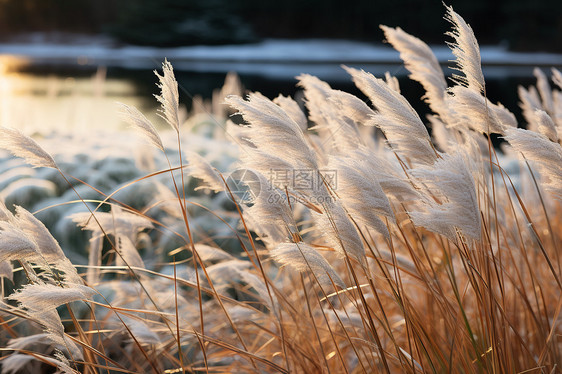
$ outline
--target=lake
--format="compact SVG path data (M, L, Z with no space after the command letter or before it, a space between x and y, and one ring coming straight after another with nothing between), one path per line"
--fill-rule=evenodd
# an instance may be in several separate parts
M157 124L164 123L156 115L158 104L152 95L159 93L156 84L158 80L152 71L160 66L156 60L153 67L128 68L120 67L98 67L90 65L46 64L18 65L17 59L3 56L0 66L0 122L2 126L14 127L31 132L37 131L46 132L71 129L81 131L98 128L122 128L124 123L119 119L117 102L135 106ZM271 98L280 94L293 96L299 90L295 86L296 81L291 74L300 71L319 76L336 88L362 96L343 72L335 74L341 68L335 62L330 65L305 64L293 66L282 74L270 74L272 69L286 70L287 66L281 63L276 65L270 62L264 67L270 70L263 73L264 64L256 65L254 72L246 66L239 75L242 84L248 91L258 91ZM528 66L526 77L520 70L514 71L512 67L493 66L493 73L487 79L487 95L493 103L499 101L513 112L521 122L516 86L534 84L535 80L531 75L532 69ZM206 71L198 64L193 70L182 70L176 69L175 73L180 87L180 99L189 111L192 97L199 95L205 98L210 98L214 89L221 88L227 72ZM397 64L370 64L364 68L380 77L387 70L398 77L403 94L423 118L428 111L427 106L419 100L424 92L419 84L408 79L405 68ZM327 74L328 67L332 73Z

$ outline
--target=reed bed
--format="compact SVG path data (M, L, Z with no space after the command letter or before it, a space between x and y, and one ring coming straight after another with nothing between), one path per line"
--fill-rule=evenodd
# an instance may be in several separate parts
M51 170L50 175L75 196L71 205L81 207L69 217L87 239L87 265L70 262L58 242L40 220L23 207L0 205L0 272L3 295L0 311L0 341L3 373L56 371L67 373L205 373L240 372L325 373L391 372L422 373L556 373L562 362L561 320L562 158L562 73L552 69L553 88L544 72L536 69L537 85L519 90L524 124L499 103L488 101L478 44L470 26L448 6L446 17L452 25L448 34L458 73L448 82L429 46L401 29L381 26L389 43L398 50L412 79L422 84L431 114L423 120L401 94L397 79L388 75L383 79L350 67L343 67L370 102L333 88L312 75L296 77L304 93L304 104L283 95L271 100L256 92L243 97L233 78L213 99L212 118L226 130L212 138L209 148L230 149L237 161L213 163L187 145L193 132L186 127L172 66L167 60L159 77L161 116L171 129L161 132L135 107L122 106L123 116L152 147L153 168L108 191L73 175L76 170L44 150L39 142L14 129L1 128L0 145L33 167ZM494 133L506 141L499 149L491 145ZM140 188L144 198L120 198Z

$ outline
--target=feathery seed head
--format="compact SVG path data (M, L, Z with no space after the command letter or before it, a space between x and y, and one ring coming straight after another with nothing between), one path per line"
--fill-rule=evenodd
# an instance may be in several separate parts
M554 68L551 68L552 75L552 79L555 84L561 89L562 89L562 73L557 69L553 67Z
M546 112L550 114L554 113L554 104L551 89L549 84L548 79L544 73L540 68L536 67L533 71L533 73L537 80L537 87L542 103L542 107Z
M445 34L454 38L454 42L449 44L456 59L457 69L465 75L463 76L454 75L454 77L457 81L470 89L480 93L484 93L485 84L481 66L481 60L479 46L472 29L461 16L454 12L452 7L448 6L445 19L453 25L453 30Z
M548 138L553 142L558 142L559 137L557 131L556 125L548 113L542 110L537 110L533 113L535 118L538 132L542 134Z
M517 123L515 116L500 104L497 105L492 103L480 93L463 86L455 86L448 89L449 95L447 95L445 101L451 109L448 116L454 126L468 127L479 133L494 133L503 134L506 127L516 127Z
M273 102L281 107L294 122L297 123L303 132L303 133L307 131L308 127L308 121L306 117L298 103L290 97L286 96L280 95L274 99Z
M412 211L410 215L414 223L427 229L445 236L451 240L455 240L456 234L456 229L460 230L465 236L478 241L481 235L481 221L474 179L469 165L461 153L451 155L445 154L431 167L422 167L410 170L411 175L423 183L429 194L438 198L440 203L430 199L426 200L427 207L426 211Z
M28 284L13 294L9 296L9 299L17 301L23 305L28 310L38 312L51 309L54 309L63 304L75 301L87 299L96 294L96 291L89 287L81 285L72 285L69 287L62 287L50 284Z
M344 66L345 70L351 75L356 86L367 95L378 112L372 116L374 122L384 133L393 148L410 158L412 162L427 164L433 163L437 157L433 149L429 135L425 126L415 111L404 97L389 87L384 80L376 78L371 74L366 72Z
M376 214L394 218L394 214L390 206L388 199L374 175L367 162L363 162L349 158L350 157L342 158L331 157L328 166L329 170L335 170L337 174L338 183L336 191L344 206L353 218L361 224L372 228L381 233L389 239L390 235L386 226Z
M435 93L435 98L442 96L447 86L443 72L437 59L428 45L418 38L407 33L399 27L395 28L379 25L383 31L387 40L399 53L406 67L411 73L411 78L421 83L427 91Z
M193 177L199 179L203 182L202 185L198 186L195 190L204 189L209 189L215 192L223 191L225 189L223 181L219 174L205 158L195 152L189 152L187 156L188 164L188 173Z
M543 134L528 130L513 128L506 131L505 138L514 149L520 153L527 159L533 161L538 168L544 181L544 185L546 189L553 193L556 198L562 201L562 146L558 143L553 142Z
M34 241L27 237L26 233L11 223L4 221L0 221L0 261L23 259L35 256L39 253L39 249L37 245Z
M317 163L315 155L309 147L300 126L294 121L290 117L283 109L259 93L250 93L247 101L237 96L229 96L226 100L227 103L238 111L250 125L252 130L245 133L249 139L258 149L284 160L296 169L317 169Z
M164 151L164 149L161 138L153 125L137 108L124 104L120 104L122 108L121 114L123 119L131 126L137 130L148 140L150 144L151 144L161 151Z
M326 200L327 201L323 206L324 210L323 214L314 214L317 229L324 237L328 245L335 249L340 258L345 258L348 256L355 259L361 264L365 264L365 250L363 244L355 226L349 218L341 203L337 201L333 202Z
M162 90L160 95L155 95L156 99L161 103L161 108L162 116L166 121L178 134L180 130L179 107L179 100L178 85L174 75L172 66L166 59L163 65L163 75L159 75L156 69L154 72L159 79L158 87Z
M15 156L21 158L26 162L34 167L44 167L58 169L56 163L53 158L30 137L25 135L18 130L4 127L0 128L0 148L4 148L10 152Z
M298 243L281 243L274 248L270 252L274 259L283 266L289 266L300 272L311 271L322 287L332 287L334 284L342 289L345 289L345 284L334 269L322 255L317 250L305 243L300 242Z

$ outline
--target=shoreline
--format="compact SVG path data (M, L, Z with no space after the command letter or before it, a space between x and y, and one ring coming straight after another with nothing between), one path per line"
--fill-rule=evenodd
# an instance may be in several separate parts
M180 71L253 73L264 77L286 79L302 72L309 72L320 77L336 79L348 76L339 66L343 64L365 69L377 74L387 71L397 75L407 75L397 52L389 46L354 41L309 39L300 40L268 39L256 44L226 45L220 46L193 46L170 48L163 48L127 45L118 46L104 39L91 38L86 40L78 39L69 43L41 42L23 43L8 43L0 44L0 58L17 60L24 65L33 66L60 66L70 68L93 68L101 66L131 69L157 69L165 58L174 63L174 68ZM488 76L530 76L534 67L551 67L562 68L562 54L542 53L512 52L501 46L482 46L481 51L482 66ZM430 46L446 73L454 57L446 45Z

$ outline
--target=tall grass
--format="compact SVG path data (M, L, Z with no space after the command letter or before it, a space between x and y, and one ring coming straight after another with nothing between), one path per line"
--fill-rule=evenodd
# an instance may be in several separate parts
M124 107L124 115L161 156L164 166L109 193L86 184L103 198L85 200L81 186L34 140L13 129L1 129L0 144L35 167L53 168L76 194L76 202L89 210L71 217L90 234L88 266L73 267L45 226L24 208L0 206L0 268L4 295L0 315L3 372L36 372L52 365L62 372L108 373L251 372L354 373L358 372L553 373L561 370L561 296L562 96L539 70L537 87L520 88L521 105L528 129L519 129L513 113L487 99L478 45L469 25L449 7L446 18L452 23L451 42L459 73L449 86L431 50L420 40L397 28L382 27L388 41L399 51L412 78L425 87L431 133L401 93L396 78L381 79L363 71L345 67L358 88L371 100L368 104L309 75L298 76L306 108L287 96L271 100L258 93L227 96L226 103L238 113L225 123L227 135L239 150L239 162L229 170L217 170L203 156L185 151L186 130L181 119L178 89L171 64L165 61L160 79L162 114L172 133L160 133L136 108ZM140 207L118 200L119 193L155 180L152 200ZM191 176L201 180L200 187L222 201L221 206L210 210L199 203L200 192L193 191ZM501 150L491 146L493 132L508 140ZM508 174L506 165L519 157L520 171ZM562 90L561 73L553 69L553 81ZM215 101L237 90L229 86L216 96ZM215 120L223 122L225 109L219 108ZM203 220L223 231L200 226Z

